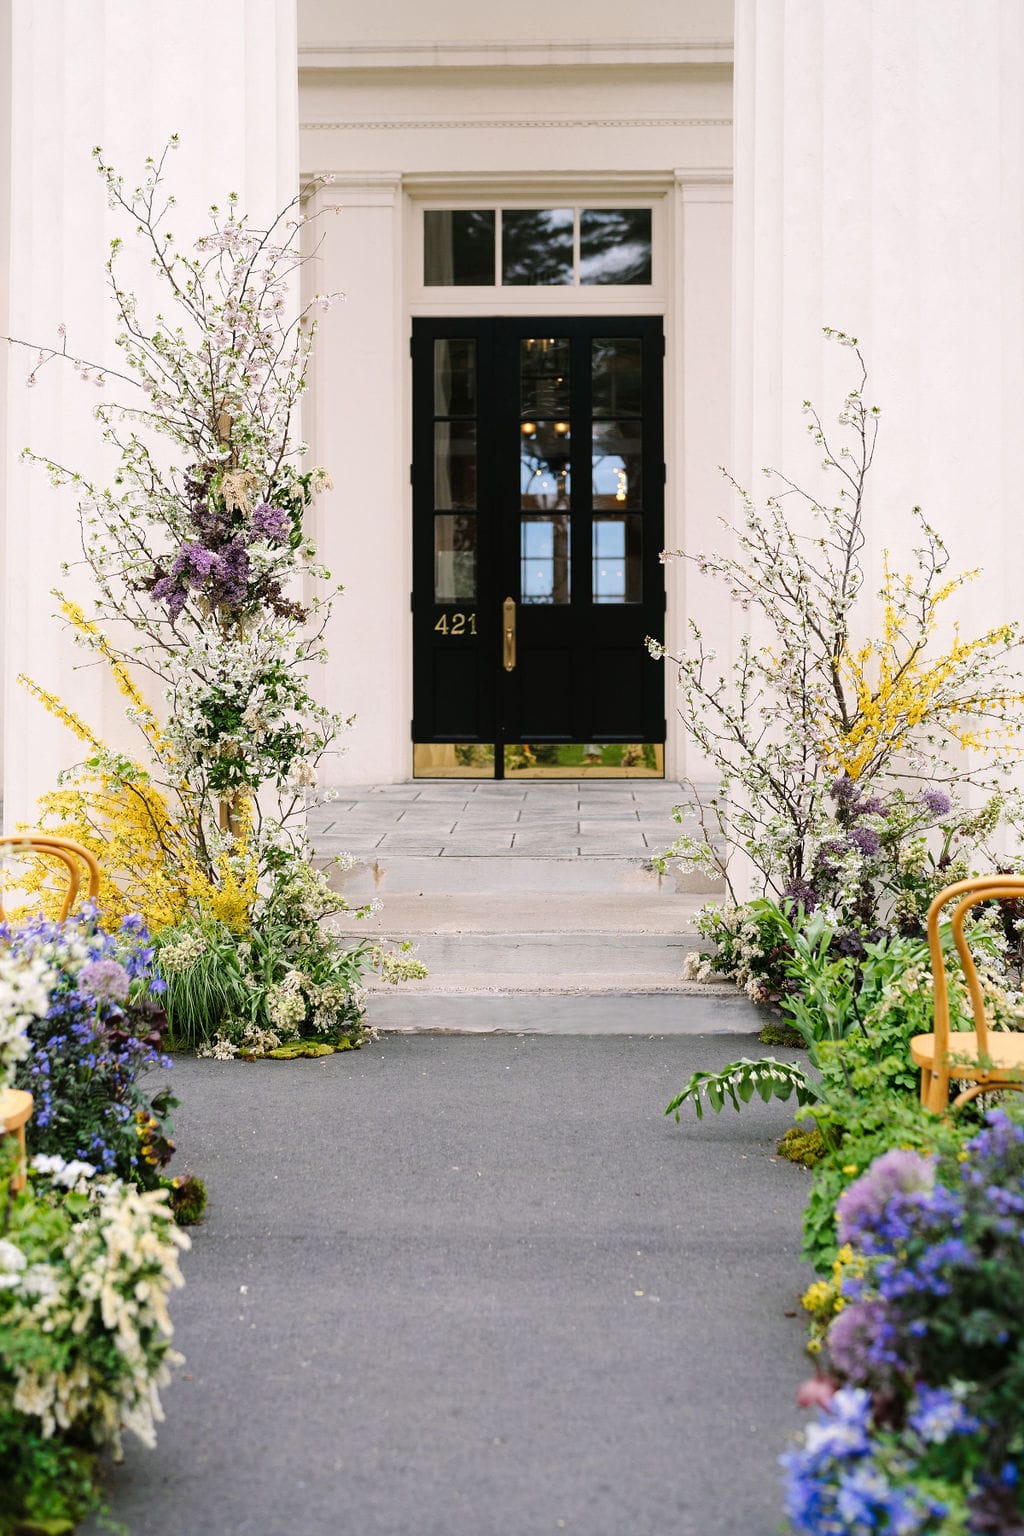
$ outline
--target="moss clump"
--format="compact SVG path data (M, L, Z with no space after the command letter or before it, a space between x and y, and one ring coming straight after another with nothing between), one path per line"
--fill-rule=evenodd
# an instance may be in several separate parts
M762 1044L768 1046L778 1046L794 1048L806 1048L806 1042L797 1030L786 1024L772 1021L765 1024L760 1031L759 1039Z
M826 1156L827 1148L821 1133L817 1128L807 1129L800 1126L793 1126L783 1136L777 1146L778 1154L792 1162L801 1164L809 1168L814 1166Z
M203 1180L193 1175L188 1175L183 1177L171 1179L166 1182L169 1193L171 1208L178 1226L187 1226L198 1224L202 1219L205 1212L208 1197L207 1186Z
M266 1052L266 1057L283 1060L288 1060L300 1057L318 1057L351 1049L358 1049L358 1044L346 1036L333 1040L317 1040L301 1039L287 1042Z

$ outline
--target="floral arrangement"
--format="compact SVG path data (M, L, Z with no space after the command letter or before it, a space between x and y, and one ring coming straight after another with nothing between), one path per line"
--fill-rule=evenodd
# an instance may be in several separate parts
M829 1281L815 1283L804 1304L819 1319L812 1343L827 1348L828 1370L809 1384L803 1399L823 1404L824 1420L806 1431L802 1447L785 1457L788 1513L796 1533L850 1530L1017 1532L1024 1523L1024 1494L1018 1475L1024 1446L1019 1410L1024 1365L1024 1125L1017 1104L989 1110L980 1129L966 1128L941 1154L894 1147L875 1159L842 1193L836 1206L837 1237L843 1245Z
M26 1529L68 1530L97 1506L97 1453L104 1449L118 1453L125 1428L152 1446L161 1412L158 1393L178 1358L171 1349L167 1297L183 1283L177 1259L190 1241L176 1224L164 1190L141 1191L120 1180L103 1177L88 1163L53 1157L35 1157L29 1188L14 1196L10 1186L11 1161L0 1139L0 1303L0 1532L11 1535Z
M158 1001L165 985L153 969L154 951L139 918L126 918L116 933L100 929L95 909L87 908L82 914L59 925L39 916L19 927L0 926L0 989L9 973L37 976L31 1013L23 1013L13 1083L34 1095L33 1148L40 1153L83 1160L143 1187L155 1187L174 1149L167 1117L175 1102L167 1089L147 1096L139 1080L150 1068L172 1066L161 1045L166 1019Z
M862 923L875 860L889 831L889 844L916 844L927 822L947 815L949 784L998 785L1009 764L1023 718L1024 693L1016 660L1021 637L1016 623L1002 623L968 640L954 626L947 650L935 653L935 637L945 606L978 571L949 575L949 551L918 508L913 511L921 542L912 570L898 574L884 558L881 634L862 642L857 638L865 601L863 512L881 413L863 400L868 371L853 337L827 329L826 335L856 352L861 380L846 396L837 420L850 441L836 445L812 404L805 402L810 434L837 486L833 499L815 496L778 471L764 471L775 487L762 508L740 487L743 515L733 530L738 553L690 556L700 571L723 582L749 623L733 667L724 673L694 623L687 654L673 657L687 731L717 773L718 792L706 799L691 785L700 833L681 836L663 856L725 879L734 903L728 857L740 851L756 871L766 897L826 901L842 923ZM911 789L898 813L893 791L922 783L940 786L915 798ZM972 769L953 766L953 751L976 753ZM649 641L653 655L665 655L663 647Z
M122 241L114 239L105 272L118 324L119 368L99 367L71 353L63 326L59 346L38 349L28 383L55 359L72 362L86 382L130 386L128 399L95 407L103 441L118 459L112 486L102 486L45 457L28 454L78 497L82 560L96 594L92 613L59 593L60 610L78 643L108 666L141 739L138 756L112 750L68 707L34 679L21 680L85 745L88 756L40 803L44 826L97 852L105 874L100 900L106 921L139 911L155 934L174 929L169 955L187 939L225 957L231 946L208 937L234 934L244 990L262 992L253 1027L288 1037L300 1022L297 996L304 995L303 1018L321 1033L332 1009L338 1040L359 1043L358 980L366 967L382 963L379 948L357 944L330 969L319 938L280 950L272 964L250 963L269 910L291 900L280 891L301 880L323 912L340 913L347 904L331 890L328 871L313 868L304 823L321 761L350 722L318 702L308 674L328 659L323 640L334 595L306 524L313 501L331 483L325 469L300 467L306 448L295 433L317 315L333 300L321 294L301 310L293 303L305 217L297 196L265 230L252 227L231 195L190 250L179 250L168 225L174 203L163 182L172 141L132 191L98 149L94 153L112 207L127 215L165 291L166 307L148 315L121 278ZM233 1004L200 1023L191 1017L183 1036L210 1041L241 1016ZM172 1026L182 1009L174 980L184 967L167 959ZM160 694L155 705L141 691L138 676L150 678ZM27 884L46 897L42 865ZM213 990L231 993L231 973Z

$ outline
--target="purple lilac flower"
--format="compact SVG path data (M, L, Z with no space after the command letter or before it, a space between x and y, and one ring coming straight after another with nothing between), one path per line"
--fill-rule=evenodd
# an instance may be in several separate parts
M932 817L940 817L946 815L951 809L951 799L944 791L937 789L926 789L920 793L919 799Z
M838 1237L840 1244L859 1241L865 1231L874 1227L882 1216L889 1201L896 1193L929 1192L935 1185L935 1160L910 1150L895 1149L876 1159L865 1173L845 1190L837 1203Z
M212 604L236 608L241 607L246 600L249 571L249 556L241 542L235 539L217 559L210 587L210 600Z
M810 915L815 909L818 903L816 893L812 884L808 881L800 877L796 877L788 883L783 892L783 898L803 908L805 914Z
M254 509L251 520L252 537L270 542L282 542L290 529L290 519L286 511L263 502Z
M127 997L130 983L128 973L120 963L111 959L93 960L83 967L79 974L77 983L79 992L98 1002L121 1002Z

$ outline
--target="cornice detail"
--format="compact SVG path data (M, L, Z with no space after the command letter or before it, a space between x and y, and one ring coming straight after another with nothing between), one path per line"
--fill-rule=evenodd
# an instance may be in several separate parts
M713 38L682 41L678 37L661 39L616 39L581 41L512 38L501 40L430 40L299 43L298 52L301 69L390 68L414 67L539 66L650 64L731 64L734 52L732 39Z
M659 117L639 118L582 118L560 119L534 118L469 118L306 121L300 124L301 129L312 131L340 130L349 131L409 130L416 131L449 129L468 130L493 129L539 129L552 130L604 128L637 128L644 129L708 127L732 128L732 118Z

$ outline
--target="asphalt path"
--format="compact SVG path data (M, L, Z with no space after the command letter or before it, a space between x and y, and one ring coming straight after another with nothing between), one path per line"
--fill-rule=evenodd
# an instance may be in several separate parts
M789 1105L761 1105L677 1124L660 1110L692 1071L760 1050L755 1040L734 1036L387 1036L355 1053L309 1061L244 1063L176 1060L178 1168L202 1173L211 1190L209 1213L184 1261L187 1284L172 1308L184 1364L163 1396L166 1416L155 1452L131 1445L108 1485L113 1514L135 1536L559 1536L775 1536L782 1508L777 1457L799 1422L793 1392L805 1372L802 1323L792 1315L808 1273L798 1261L799 1225L809 1175L774 1157L774 1142L792 1120Z

